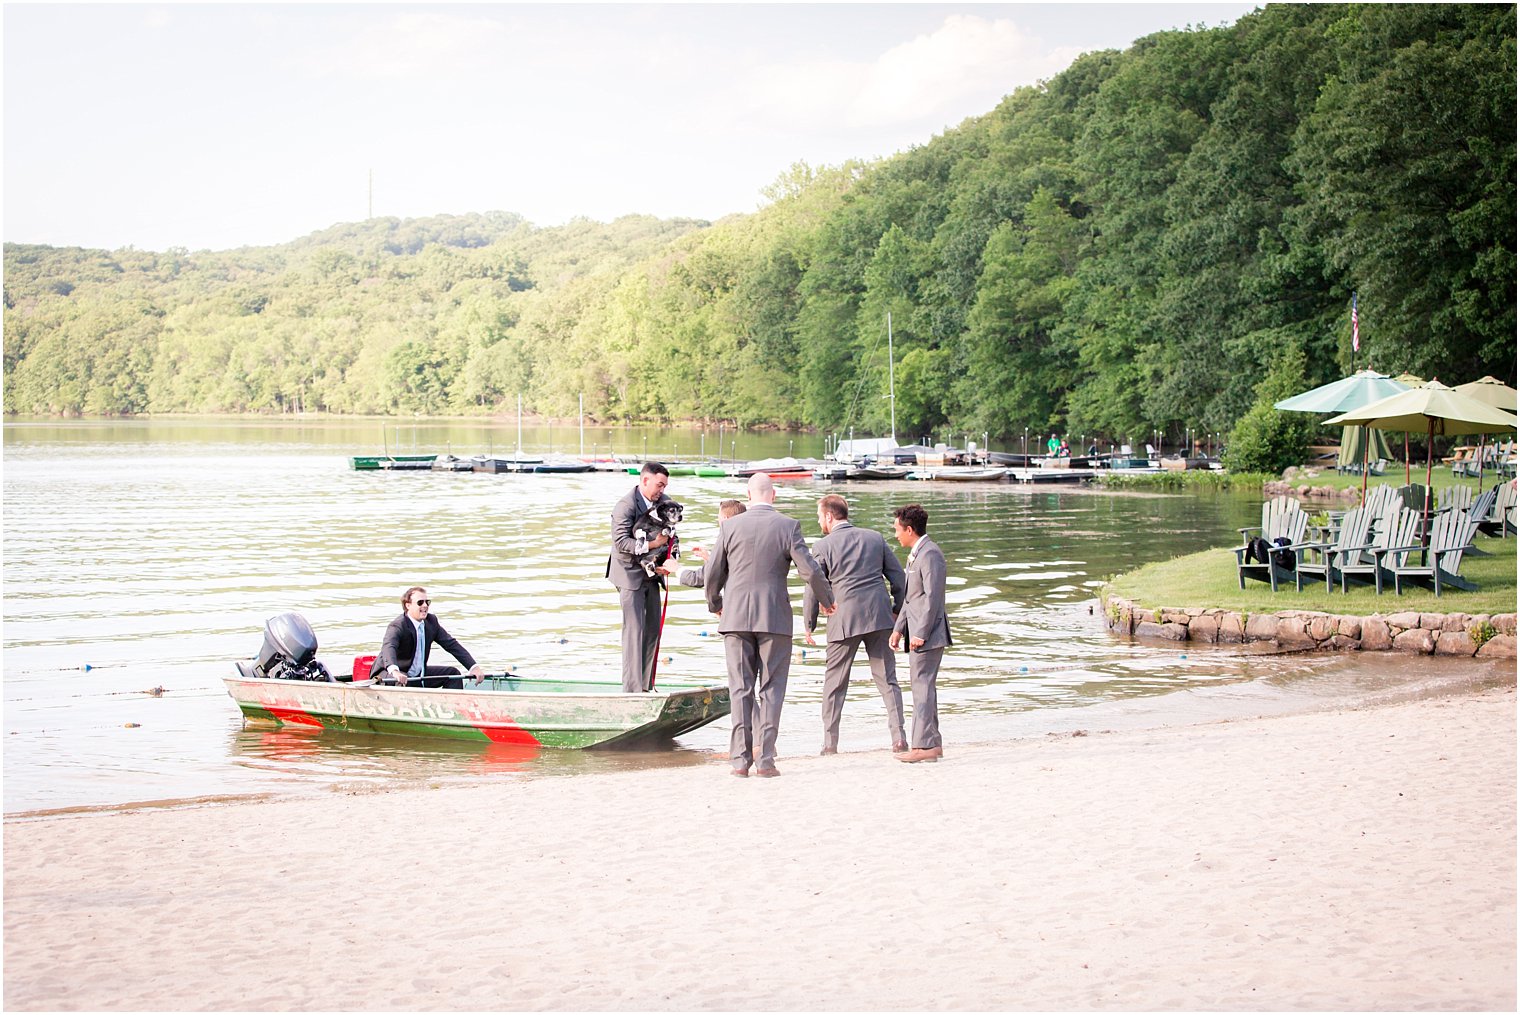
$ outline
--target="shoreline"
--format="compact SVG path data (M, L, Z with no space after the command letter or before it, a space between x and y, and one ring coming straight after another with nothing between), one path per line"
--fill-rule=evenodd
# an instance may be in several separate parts
M1474 614L1408 610L1362 616L1296 609L1257 613L1210 607L1170 607L1146 608L1105 588L1099 597L1108 630L1121 636L1207 644L1269 642L1284 650L1320 652L1383 651L1489 659L1516 659L1516 613Z
M1009 743L954 745L939 765L898 766L884 750L784 760L781 780L728 780L719 765L589 774L575 778L97 813L6 823L6 1006L13 1010L127 1008L292 1009L1058 1009L1062 1008L1511 1009L1515 1006L1515 694L1513 686L1456 697L1126 732L1083 731Z

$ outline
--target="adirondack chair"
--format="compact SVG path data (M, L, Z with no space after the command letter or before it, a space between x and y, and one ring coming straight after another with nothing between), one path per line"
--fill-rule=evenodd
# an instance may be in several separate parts
M1469 512L1469 516L1479 528L1492 517L1493 508L1497 498L1498 488L1491 488L1474 497ZM1489 551L1474 544L1467 552L1479 556L1487 556L1491 555Z
M1496 496L1489 515L1485 518L1474 512L1474 516L1478 518L1479 529L1488 535L1503 539L1509 534L1516 532L1516 484L1513 480L1502 484L1496 488Z
M1245 542L1254 536L1260 536L1271 542L1275 537L1287 534L1281 531L1283 517L1295 513L1303 513L1302 504L1296 497L1280 496L1264 503L1261 509L1261 522L1259 526L1237 528Z
M1465 510L1451 510L1437 516L1432 527L1428 563L1421 565L1406 562L1388 567L1394 577L1396 594L1401 594L1405 582L1433 586L1436 597L1440 597L1443 584L1467 591L1476 591L1478 586L1459 575L1463 552L1471 549L1471 541L1477 529L1477 522ZM1407 548L1413 551L1422 548L1416 545Z
M1258 532L1267 543L1272 544L1279 538L1286 538L1288 545L1279 549L1284 551L1303 542L1308 523L1308 517L1297 498L1279 497L1263 505L1261 526L1257 528L1248 527L1239 529L1246 544L1233 550L1237 558L1237 575L1240 588L1244 590L1246 578L1269 582L1273 592L1277 591L1279 582L1286 583L1293 580L1292 571L1276 562L1278 553L1271 553L1267 562L1246 562L1252 532Z
M1421 518L1420 513L1405 507L1397 506L1379 520L1376 534L1362 547L1336 553L1335 568L1340 580L1341 592L1345 592L1349 581L1374 584L1377 594L1381 595L1385 581L1392 580L1391 566L1402 564L1410 551L1410 544L1416 544Z
M1398 488L1397 492L1402 500L1403 506L1412 510L1423 513L1425 511L1428 492L1426 487L1420 484L1411 484Z
M1440 491L1437 503L1437 511L1458 510L1470 511L1473 499L1473 492L1471 488L1464 486L1452 486Z
M1294 577L1297 591L1302 592L1306 575L1317 581L1316 575L1323 573L1326 593L1333 590L1332 582L1338 574L1336 564L1338 557L1350 561L1360 561L1362 549L1368 544L1373 514L1365 507L1349 511L1342 518L1339 532L1334 542L1305 543L1293 548L1297 553Z
M1400 503L1397 488L1386 484L1369 487L1363 507L1366 511L1369 521L1374 524L1386 514L1389 508Z

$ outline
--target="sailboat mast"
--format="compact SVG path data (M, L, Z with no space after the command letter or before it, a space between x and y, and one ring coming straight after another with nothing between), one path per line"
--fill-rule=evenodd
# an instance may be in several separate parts
M520 392L517 399L517 440L516 457L520 459L522 455L522 397Z
M893 354L892 323L890 310L887 314L889 366L889 396L891 404L891 425L890 436L895 445L895 364Z

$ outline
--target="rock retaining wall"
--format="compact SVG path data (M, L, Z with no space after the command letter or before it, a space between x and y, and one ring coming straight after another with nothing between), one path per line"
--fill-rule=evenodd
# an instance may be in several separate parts
M1114 633L1181 642L1224 643L1271 641L1283 649L1326 651L1387 651L1485 658L1516 658L1516 614L1479 615L1409 612L1361 617L1300 610L1255 614L1208 608L1143 608L1121 597L1105 593L1101 598L1107 624Z

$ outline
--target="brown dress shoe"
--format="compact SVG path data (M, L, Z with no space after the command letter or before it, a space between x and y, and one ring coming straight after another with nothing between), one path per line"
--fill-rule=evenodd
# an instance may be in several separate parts
M756 776L760 778L772 778L777 777L781 774L777 768L760 768L756 770Z
M731 775L742 778L748 778L750 773L748 768L733 768L730 772Z
M837 748L831 747L824 747L820 752L820 756L838 755L838 752Z
M930 762L937 762L943 755L942 747L937 746L930 748L915 748L897 756L897 760L907 763Z
M891 749L894 754L903 754L909 751L909 747L906 741L899 741L894 742Z

